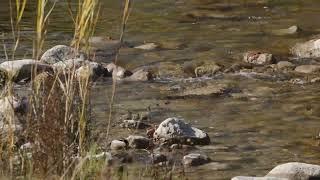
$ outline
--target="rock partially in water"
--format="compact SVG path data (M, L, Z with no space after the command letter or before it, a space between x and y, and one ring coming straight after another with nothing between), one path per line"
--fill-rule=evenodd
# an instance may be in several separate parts
M244 59L243 57L244 62L245 62L258 65L272 64L275 63L275 59L273 55L269 53L265 52L255 51L249 51L244 54Z
M150 127L152 126L148 124L141 121L131 120L124 120L120 125L120 127L124 128L135 129L145 129Z
M201 154L192 153L190 154L189 154L183 157L182 164L185 166L197 166L205 164L210 162L210 158L206 156Z
M320 166L318 165L309 164L296 162L289 162L291 163L282 164L277 166L270 171L266 176L267 177L273 177L282 178L302 180L303 179L315 179L320 178Z
M11 77L14 82L20 82L21 80L30 79L33 72L36 70L36 73L47 72L53 72L52 68L50 65L44 64L38 61L30 59L24 59L22 60L6 61L0 64L0 70L4 72L7 77L5 78L10 78ZM9 80L7 79L4 81Z
M280 61L276 64L276 68L280 70L288 69L291 70L295 68L295 65L292 63L288 61Z
M204 169L214 171L221 171L228 170L232 169L232 166L228 164L216 162L213 162L206 164L201 167L201 169Z
M238 72L242 69L252 69L253 67L254 66L250 63L244 62L240 62L242 63L236 63L232 65L228 68L224 70L224 73L231 73Z
M239 15L229 14L224 14L212 11L204 10L194 10L184 14L184 16L185 16L196 19L209 19L226 20L237 21L242 20L247 18Z
M243 176L237 176L235 177L234 177L230 180L290 180L286 178L268 177L259 177Z
M149 139L145 137L141 136L134 136L132 135L128 137L127 140L130 148L137 149L146 149L152 146L152 141Z
M115 79L120 80L124 78L132 75L132 72L131 72L120 66L114 64L114 63L110 63L106 65L105 65L104 69L105 67L109 73L113 75L111 76Z
M295 68L295 70L296 72L308 74L313 73L319 72L320 70L320 65L302 65Z
M224 95L232 91L233 87L230 86L230 85L213 81L205 81L201 82L197 82L181 84L180 85L178 89L169 90L171 91L169 96L167 97L172 98L179 98L205 96L219 96Z
M294 25L290 27L285 29L272 30L271 33L274 35L280 36L291 35L297 34L302 31L297 25Z
M148 50L154 50L159 47L157 44L153 43L147 43L145 44L144 44L134 47L135 49Z
M197 77L208 76L212 76L218 72L222 70L222 66L219 65L215 63L210 63L212 64L204 64L195 68L194 72L196 76Z
M175 144L181 144L200 145L206 145L210 143L210 139L207 133L197 128L193 127L189 124L185 123L186 122L182 119L176 118L169 118L167 119L161 123L154 133L153 138L157 141L164 142L168 145Z
M80 52L77 52L74 48L64 45L57 45L53 47L45 52L40 59L40 63L41 62L49 64L53 64L56 63L60 61L64 61L66 60L78 58L83 59L87 59L85 54Z
M111 150L115 151L122 150L123 150L127 149L128 145L128 141L126 140L113 140L110 145Z
M127 77L123 80L128 81L149 81L154 79L154 78L153 74L148 70L146 69L141 68L143 69L141 69L134 71L132 75L128 77Z
M320 57L320 39L313 39L306 42L301 43L297 43L294 47L291 48L291 53L296 56L302 58L315 58Z
M94 81L100 77L105 75L107 72L107 71L101 64L94 62L89 62L89 61L84 64L84 65L77 69L75 73L76 73L77 78L81 79L85 79L89 77Z

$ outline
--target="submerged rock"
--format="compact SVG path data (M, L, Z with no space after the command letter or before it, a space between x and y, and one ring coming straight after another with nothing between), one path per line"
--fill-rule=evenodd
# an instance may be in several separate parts
M194 10L184 14L184 16L185 16L197 19L209 19L226 20L238 21L241 20L245 19L247 18L242 16L231 14L224 14L211 11L205 10Z
M320 39L313 39L306 42L301 43L297 43L294 47L291 48L291 53L296 56L302 58L315 58L320 57Z
M175 118L169 118L167 119L161 123L154 133L153 138L157 141L164 142L168 144L169 145L178 143L179 144L201 145L206 145L210 143L210 139L208 135L208 134L197 128L193 127L189 124L185 123L183 119Z
M132 135L128 137L127 140L130 148L139 149L146 149L151 146L152 146L152 141L149 139L145 137L141 136L134 136Z
M182 164L185 166L197 166L205 164L210 162L210 158L209 158L206 156L205 155L192 153L193 154L189 154L183 157Z
M276 61L275 60L272 54L264 52L256 51L249 51L244 54L244 62L245 62L258 65L272 64Z
M295 70L296 72L308 74L318 72L320 71L320 65L302 65L295 68Z
M120 125L120 127L124 128L135 129L144 129L152 126L148 124L140 121L132 120L124 120Z
M60 61L64 61L66 60L78 58L82 59L86 59L86 55L83 53L77 52L74 48L64 45L57 45L53 47L45 52L40 59L40 63L41 62L49 64L53 64L56 63Z
M0 71L1 71L5 72L6 78L13 78L11 79L15 82L19 82L22 80L26 79L30 79L34 70L38 73L45 72L43 71L51 72L53 71L51 66L42 63L38 61L30 59L24 59L22 60L6 61L0 64Z
M291 163L282 164L277 166L270 171L266 176L267 177L272 177L283 178L300 180L305 179L305 180L309 179L313 179L320 178L320 167L319 165L315 165L303 163L295 162L289 162Z
M134 47L135 49L148 50L153 50L159 47L158 46L158 45L154 43L148 43Z

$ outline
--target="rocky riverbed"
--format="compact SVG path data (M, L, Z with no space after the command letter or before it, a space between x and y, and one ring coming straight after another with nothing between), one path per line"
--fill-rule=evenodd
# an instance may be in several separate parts
M93 116L92 135L100 147L97 157L111 159L115 162L127 162L133 170L131 176L136 176L136 169L143 168L146 163L162 166L176 165L185 169L186 175L192 179L255 179L251 175L262 179L309 178L318 175L318 167L308 164L319 164L319 150L317 136L319 132L319 78L320 72L318 36L320 28L314 23L318 18L320 5L318 1L299 2L249 1L245 2L235 1L231 3L187 0L171 2L167 1L136 4L137 11L132 13L125 42L122 46L117 66L112 63L116 51L120 46L119 40L107 36L117 37L116 28L105 29L110 24L105 22L98 26L97 32L98 36L91 39L92 51L89 56L83 53L75 54L74 50L65 44L64 40L70 38L66 24L66 33L61 33L59 28L48 34L50 42L40 62L29 59L27 47L19 50L18 60L1 64L1 83L7 82L8 76L12 76L18 96L2 98L0 105L4 108L14 103L14 111L18 113L15 130L17 135L24 127L26 100L31 74L30 67L37 63L37 73L57 73L75 67L77 78L90 74L94 85L92 94ZM106 139L106 131L112 79L117 79L117 93L110 137ZM117 14L118 4L105 2L107 11ZM53 15L62 22L66 21L60 10ZM22 35L22 44L28 47L28 32ZM117 23L117 17L112 15L112 21ZM104 15L102 20L107 20L110 16ZM290 162L300 162L284 164Z

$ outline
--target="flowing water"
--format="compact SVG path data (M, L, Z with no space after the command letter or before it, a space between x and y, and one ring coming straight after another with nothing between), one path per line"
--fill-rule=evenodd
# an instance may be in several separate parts
M318 142L315 138L318 134L320 129L320 93L318 84L304 85L295 85L279 81L258 79L241 76L231 76L226 79L222 78L216 81L229 81L246 94L245 98L230 96L181 98L169 99L160 92L160 87L171 82L161 82L141 83L133 82L119 84L117 88L115 107L115 117L124 112L129 111L137 112L151 110L151 122L156 124L168 117L181 117L195 126L208 132L212 141L210 146L199 147L201 151L207 154L213 161L228 164L229 168L216 171L209 166L202 166L187 170L188 179L228 179L237 175L252 175L263 176L277 164L293 161L320 164L320 156ZM181 63L193 60L206 60L219 62L227 66L240 60L236 54L255 49L263 49L284 57L289 54L289 47L300 41L305 41L320 30L319 18L320 10L320 1L316 0L251 1L239 0L230 1L214 0L158 0L154 1L144 0L135 0L125 35L125 41L135 43L152 42L166 44L183 44L183 47L173 50L135 51L121 51L119 60L122 64L130 69L144 65L166 61ZM50 47L57 44L68 44L72 36L72 22L68 15L65 3L61 0L57 4L49 24L47 36L46 47ZM117 38L119 34L121 15L121 2L113 0L102 0L102 8L96 35ZM111 89L110 81L98 83L93 91L93 112L97 131L100 137L104 140ZM35 9L32 3L27 6L27 13L23 20L22 37L21 45L17 52L20 57L30 57L32 53L32 45ZM7 0L0 0L0 32L4 33L3 39L10 47L10 15ZM287 28L296 24L304 30L302 34L287 36L276 36L269 32L273 30ZM235 15L240 18L231 19L225 18L194 18L184 15L196 11L209 13L222 14L228 16ZM111 131L112 138L123 137L135 133L115 126ZM0 57L4 58L4 53L0 50ZM144 130L136 133L145 134Z

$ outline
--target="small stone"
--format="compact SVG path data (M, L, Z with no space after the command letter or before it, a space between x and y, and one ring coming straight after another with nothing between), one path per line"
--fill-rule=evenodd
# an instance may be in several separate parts
M151 156L152 162L153 164L157 164L162 163L167 161L167 159L166 155L157 153L156 154L152 154Z
M124 120L123 123L120 124L120 127L124 128L135 129L144 129L150 127L151 125L145 123L140 121L132 120Z
M134 47L135 49L148 50L153 50L157 48L159 48L157 47L159 46L154 43L148 43Z
M110 146L111 150L115 150L115 151L119 150L123 150L127 148L128 144L129 143L122 140L114 140L112 141Z
M146 149L150 147L151 145L152 147L152 141L149 139L142 136L134 136L132 135L127 138L127 139L129 146L130 147L136 149Z
M207 156L199 154L197 154L191 153L193 154L189 154L185 156L184 155L182 162L184 166L197 166L205 164L210 162L210 158L207 157Z
M258 65L272 64L276 61L275 60L272 54L264 52L256 51L250 51L244 54L244 62L245 62Z

